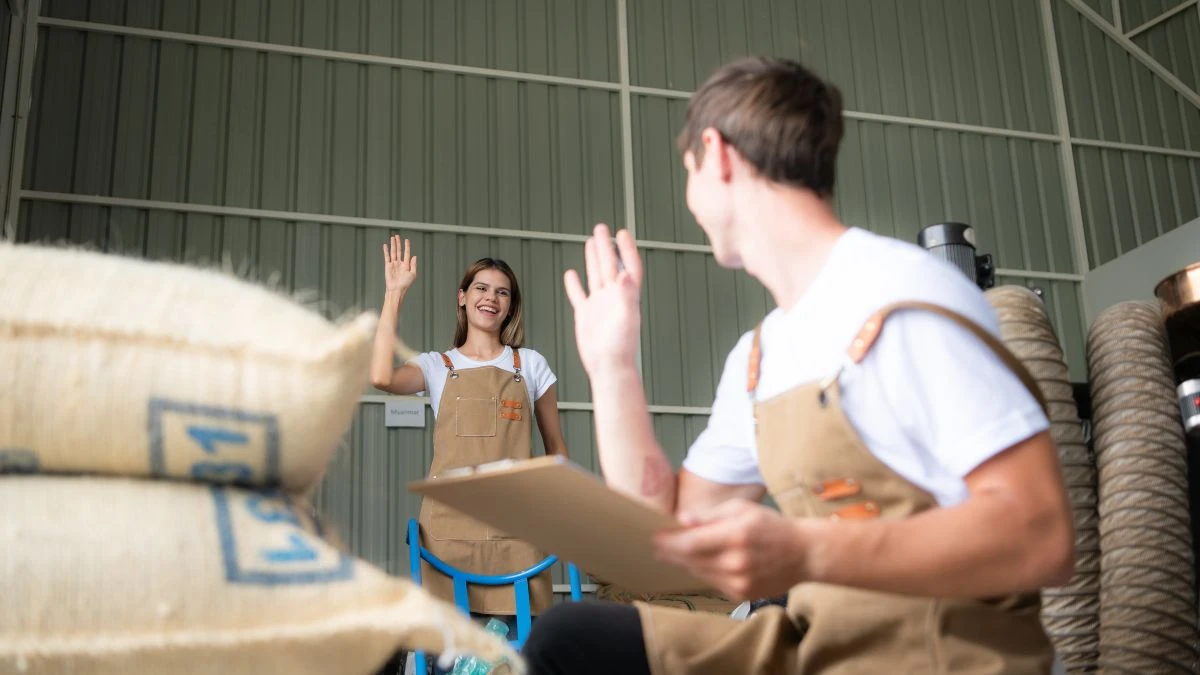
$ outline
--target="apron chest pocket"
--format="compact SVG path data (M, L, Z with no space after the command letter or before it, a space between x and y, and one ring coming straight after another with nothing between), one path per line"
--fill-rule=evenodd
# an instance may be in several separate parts
M499 406L496 398L470 398L458 397L456 411L456 435L460 437L491 437L497 434L497 422L499 415Z

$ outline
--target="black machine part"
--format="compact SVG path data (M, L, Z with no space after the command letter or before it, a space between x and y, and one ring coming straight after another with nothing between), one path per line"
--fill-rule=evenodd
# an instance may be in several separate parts
M974 230L967 224L956 222L947 222L931 225L918 232L917 244L932 254L949 262L959 268L969 279L983 290L987 290L995 285L995 268L991 254L976 255L976 242Z
M1177 395L1183 424L1186 434L1193 439L1200 437L1200 379L1190 379L1184 381L1177 386Z

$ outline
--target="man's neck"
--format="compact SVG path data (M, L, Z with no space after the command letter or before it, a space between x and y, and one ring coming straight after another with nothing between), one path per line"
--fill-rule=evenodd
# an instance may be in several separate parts
M745 237L740 251L744 268L765 286L780 309L789 310L803 297L823 268L840 237L848 230L837 218L829 204L809 194L789 193L773 192L764 199L757 200L754 212L745 221L755 235Z

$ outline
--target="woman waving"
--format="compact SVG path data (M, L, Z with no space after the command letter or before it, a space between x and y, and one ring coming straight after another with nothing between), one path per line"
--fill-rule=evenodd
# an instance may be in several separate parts
M399 395L427 392L436 418L431 474L503 459L525 459L531 456L534 418L548 454L567 455L557 408L556 379L543 355L525 347L521 294L515 275L506 262L491 258L480 258L466 270L456 293L457 325L451 350L425 353L397 368L393 362L397 322L406 294L416 279L418 265L409 241L394 235L384 249L386 291L374 348L371 377L375 387ZM518 572L539 562L545 555L528 544L428 499L422 505L419 518L426 548L450 565L469 572L490 575ZM469 587L471 613L490 616L515 616L515 598L511 587ZM532 612L537 614L551 607L552 585L548 570L530 582ZM436 596L453 603L453 586L450 579L423 563L423 586Z

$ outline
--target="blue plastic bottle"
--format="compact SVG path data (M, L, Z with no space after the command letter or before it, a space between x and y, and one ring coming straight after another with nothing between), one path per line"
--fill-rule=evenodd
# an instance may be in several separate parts
M488 675L494 665L472 655L462 655L456 659L451 675ZM491 618L485 628L487 632L506 642L509 628L506 623L496 618Z

